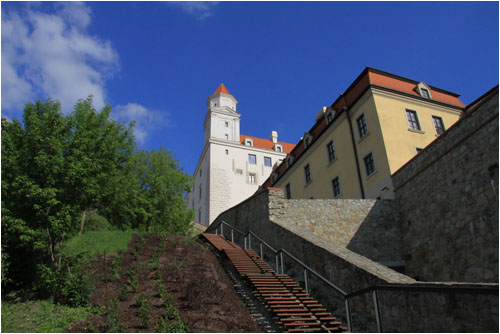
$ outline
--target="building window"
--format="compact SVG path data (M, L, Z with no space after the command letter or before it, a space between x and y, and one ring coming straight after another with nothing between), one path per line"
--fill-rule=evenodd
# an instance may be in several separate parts
M304 168L305 178L306 185L307 183L308 185L311 181L311 178L310 167L308 163Z
M256 164L256 155L250 154L248 156L248 160L249 164Z
M423 151L425 149L417 147L416 148L415 147L416 151L417 154Z
M276 144L275 147L275 151L280 152L282 152L282 148L281 145Z
M225 155L228 155L229 154L229 150L227 149L225 149Z
M270 157L264 157L264 166L269 167L273 166L272 165L272 161Z
M367 177L375 172L375 166L374 162L373 155L374 154L370 153L368 155L364 157L364 161L366 170Z
M437 136L438 135L442 134L445 130L443 121L441 117L436 116L432 116L433 123L436 131Z
M291 190L290 183L288 183L285 188L286 193L286 197L287 199L291 199Z
M199 176L200 178L202 175L202 169L200 169Z
M367 126L364 114L362 114L357 120L357 124L359 132L359 137L362 138L368 133Z
M333 194L334 198L339 196L340 194L340 187L339 178L337 177L332 180L332 184Z
M416 111L410 110L407 109L406 112L408 123L409 129L416 130L421 130Z
M327 145L327 147L328 161L331 162L336 159L336 156L334 148L333 141L330 141Z
M425 88L420 88L421 94L424 98L429 99L430 99L430 95L428 90Z
M225 123L225 127L229 127L229 122L226 121Z
M199 209L198 212L198 221L201 222L201 209Z
M331 123L332 119L333 121L333 116L332 112L328 112L327 115L327 124Z
M254 174L249 174L249 183L251 184L255 184L256 182L256 175Z
M200 184L199 189L199 197L201 200L202 192L202 188Z
M225 134L225 139L228 140L229 139L229 135L227 134Z
M247 146L252 147L253 145L253 141L250 139L245 139L245 146Z

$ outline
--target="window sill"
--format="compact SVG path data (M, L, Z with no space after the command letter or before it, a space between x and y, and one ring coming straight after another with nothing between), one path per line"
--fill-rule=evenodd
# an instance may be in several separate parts
M421 134L425 134L425 131L414 129L408 128L408 131Z
M370 135L370 131L368 131L364 136L358 139L358 144L362 142Z
M371 178L379 172L376 170L375 171L368 175L366 177L367 180Z
M329 162L328 161L327 167L329 167L334 164L337 160L337 157L334 158L334 159Z

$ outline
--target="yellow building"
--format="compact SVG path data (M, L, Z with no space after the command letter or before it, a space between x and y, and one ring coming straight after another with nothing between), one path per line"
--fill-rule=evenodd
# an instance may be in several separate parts
M394 198L391 175L416 154L459 119L464 109L465 105L458 99L459 95L432 86L375 69L367 67L350 86L330 107L324 107L316 116L316 122L304 136L281 164L275 168L269 178L262 186L284 188L288 198L376 198L389 199Z

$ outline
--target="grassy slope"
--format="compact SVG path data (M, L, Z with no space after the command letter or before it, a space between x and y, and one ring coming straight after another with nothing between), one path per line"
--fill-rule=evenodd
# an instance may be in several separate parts
M24 303L2 302L2 307L1 311L2 315L1 324L1 332L61 332L72 323L82 320L90 316L93 312L92 308L84 307L79 307L75 308L59 305L55 305L49 301L29 301Z
M2 301L1 316L1 328L2 332L61 332L72 323L86 318L91 315L93 309L83 307L73 308L59 305L55 305L49 301L30 301L22 303L10 302ZM89 260L105 252L109 254L126 248L134 231L92 231L83 234L72 239L67 242L63 253L70 256L76 256L86 260Z

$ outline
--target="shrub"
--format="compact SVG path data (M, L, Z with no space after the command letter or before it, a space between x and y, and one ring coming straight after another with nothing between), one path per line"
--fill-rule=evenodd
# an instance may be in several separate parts
M106 218L96 213L92 213L85 217L84 232L93 231L100 231L111 230L113 229L112 225L108 222Z

